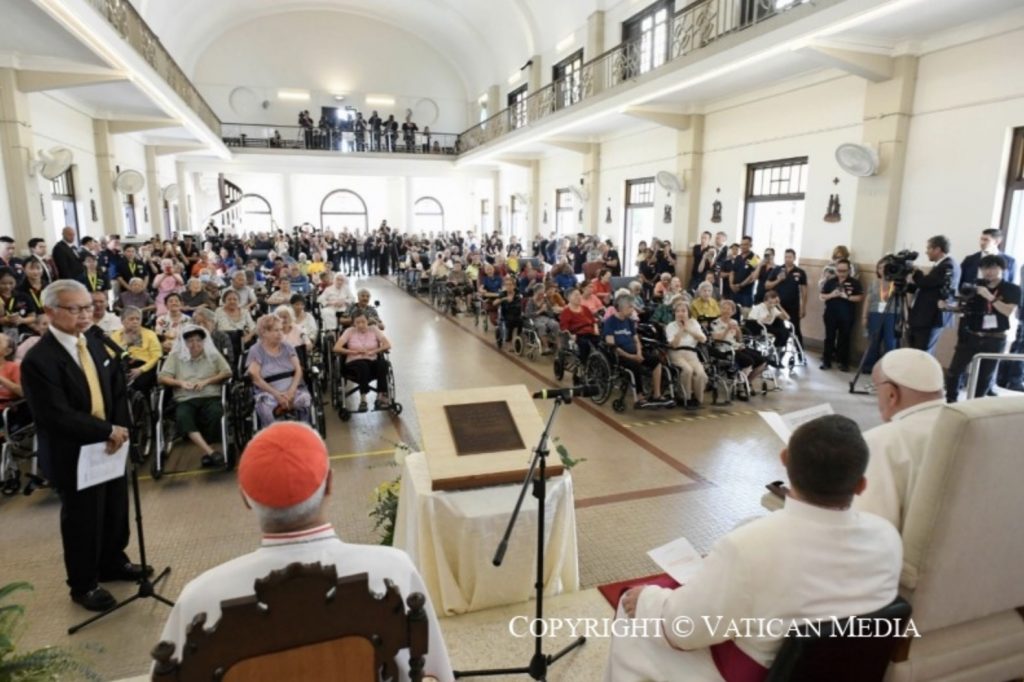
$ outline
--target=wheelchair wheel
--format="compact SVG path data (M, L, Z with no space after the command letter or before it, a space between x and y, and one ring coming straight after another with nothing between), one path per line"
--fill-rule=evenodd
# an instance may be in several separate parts
M138 391L134 391L130 397L130 407L134 423L132 427L132 440L139 457L144 460L150 455L153 441L151 429L152 419L151 408L148 396Z
M342 422L346 422L350 421L351 417L351 412L343 407L338 410L338 415Z
M11 469L4 481L0 493L7 498L14 495L21 490L21 473L16 467Z
M396 416L401 414L403 409L401 403L392 402L389 409Z
M595 350L589 355L584 373L586 383L597 387L601 390L591 398L592 402L599 405L607 401L612 391L612 369L609 360L599 351Z
M523 340L521 335L516 335L512 341L512 348L514 353L519 356L522 357L524 354L525 349Z
M620 413L624 412L626 408L625 400L621 398L617 398L612 401L612 407L615 412Z
M162 467L158 467L158 461L155 456L150 463L150 473L153 480L158 480L162 477L163 473Z
M565 365L560 353L555 356L553 367L555 377L557 381L561 381L565 374Z

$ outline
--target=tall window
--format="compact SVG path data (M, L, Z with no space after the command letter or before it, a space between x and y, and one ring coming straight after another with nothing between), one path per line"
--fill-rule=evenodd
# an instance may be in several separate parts
M366 205L361 196L351 190L339 189L328 193L322 200L320 214L321 231L330 227L336 231L347 227L357 231L361 223L363 230L369 230L368 215Z
M444 232L444 211L440 202L433 197L425 196L417 200L414 204L414 228L421 236L430 233L439 234Z
M507 98L510 129L516 129L527 124L527 107L526 103L528 87L528 83L523 85L509 93Z
M653 176L639 179L627 180L626 187L625 213L623 247L621 254L624 265L623 275L632 275L636 273L636 253L640 242L644 241L650 244L654 235L655 212L654 208L655 192L655 185Z
M556 190L555 213L555 222L556 232L558 236L563 236L572 232L571 227L573 224L573 196L571 192L568 188Z
M125 232L126 236L134 236L138 234L134 194L125 194L123 205Z
M239 207L243 230L253 232L271 232L274 228L274 222L272 216L272 208L270 204L263 196L256 194L243 194Z
M582 84L583 50L581 49L560 62L553 67L552 79L554 90L554 108L568 107L580 101L582 94Z
M483 236L491 233L492 229L489 199L481 199L480 204L480 234Z
M512 195L510 202L510 234L518 237L521 241L524 239L525 227L525 205L518 199L516 195Z
M756 249L773 248L780 254L787 248L799 249L801 243L807 181L807 156L748 165L745 214L743 234L751 236Z
M71 227L75 230L76 240L79 235L79 228L75 193L72 172L70 166L65 172L53 179L51 186L51 203L54 222L55 237L60 240L63 228Z
M1024 262L1024 127L1014 129L1001 224L1001 228L1005 236L1005 251L1014 256L1018 264Z
M674 5L672 0L665 0L651 5L622 23L622 38L625 62L625 78L634 78L664 64L669 55L669 30Z

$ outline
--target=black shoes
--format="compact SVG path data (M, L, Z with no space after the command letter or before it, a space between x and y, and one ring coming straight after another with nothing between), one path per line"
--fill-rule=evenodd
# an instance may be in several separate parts
M830 370L832 367L831 363L826 362L821 364L820 367L821 370Z
M223 467L225 464L225 458L219 451L215 450L210 455L204 455L201 459L201 466L204 468Z
M849 366L844 364L840 364L839 366L838 364L838 369L840 372L847 373L850 371Z
M98 612L103 612L108 610L116 604L115 598L104 588L98 586L82 594L71 593L71 600L88 610Z
M100 582L126 581L131 582L136 582L140 580L144 577L152 575L153 571L153 567L148 565L144 566L128 562L125 564L106 571L101 571L99 578Z

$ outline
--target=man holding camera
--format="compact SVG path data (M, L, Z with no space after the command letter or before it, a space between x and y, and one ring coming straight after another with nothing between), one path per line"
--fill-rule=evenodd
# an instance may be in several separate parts
M952 403L957 401L961 377L970 364L974 356L979 353L1001 353L1005 351L1011 318L1016 314L1021 300L1021 288L1003 279L1006 266L1004 258L998 255L985 255L980 262L981 278L971 294L971 284L966 284L961 293L967 295L961 306L963 317L960 336L946 378L946 401ZM985 361L980 364L975 393L974 397L984 396L990 383L996 364L992 361Z
M940 303L952 297L960 280L960 267L949 255L950 243L946 237L939 235L928 239L925 253L933 265L928 274L917 268L907 277L907 293L916 294L908 316L909 338L909 346L934 355L935 348L943 330L952 323L952 313L940 307Z

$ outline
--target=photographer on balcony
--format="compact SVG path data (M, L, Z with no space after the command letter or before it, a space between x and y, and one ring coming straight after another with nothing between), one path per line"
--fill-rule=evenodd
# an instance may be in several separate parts
M916 267L907 279L907 294L916 294L908 316L909 338L908 346L934 354L935 348L944 328L952 324L953 314L940 306L940 302L951 299L957 289L960 279L960 267L949 255L950 243L946 237L939 235L928 239L925 252L933 267L926 273Z
M974 356L979 353L1001 353L1005 351L1012 317L1016 314L1021 300L1021 288L1004 280L1006 260L1000 255L986 255L980 260L980 279L975 283L966 283L961 287L959 312L963 315L960 335L946 378L946 400L951 403L957 401L961 377L969 366ZM975 395L969 397L981 397L985 395L996 367L995 361L985 361L980 364L976 386Z

